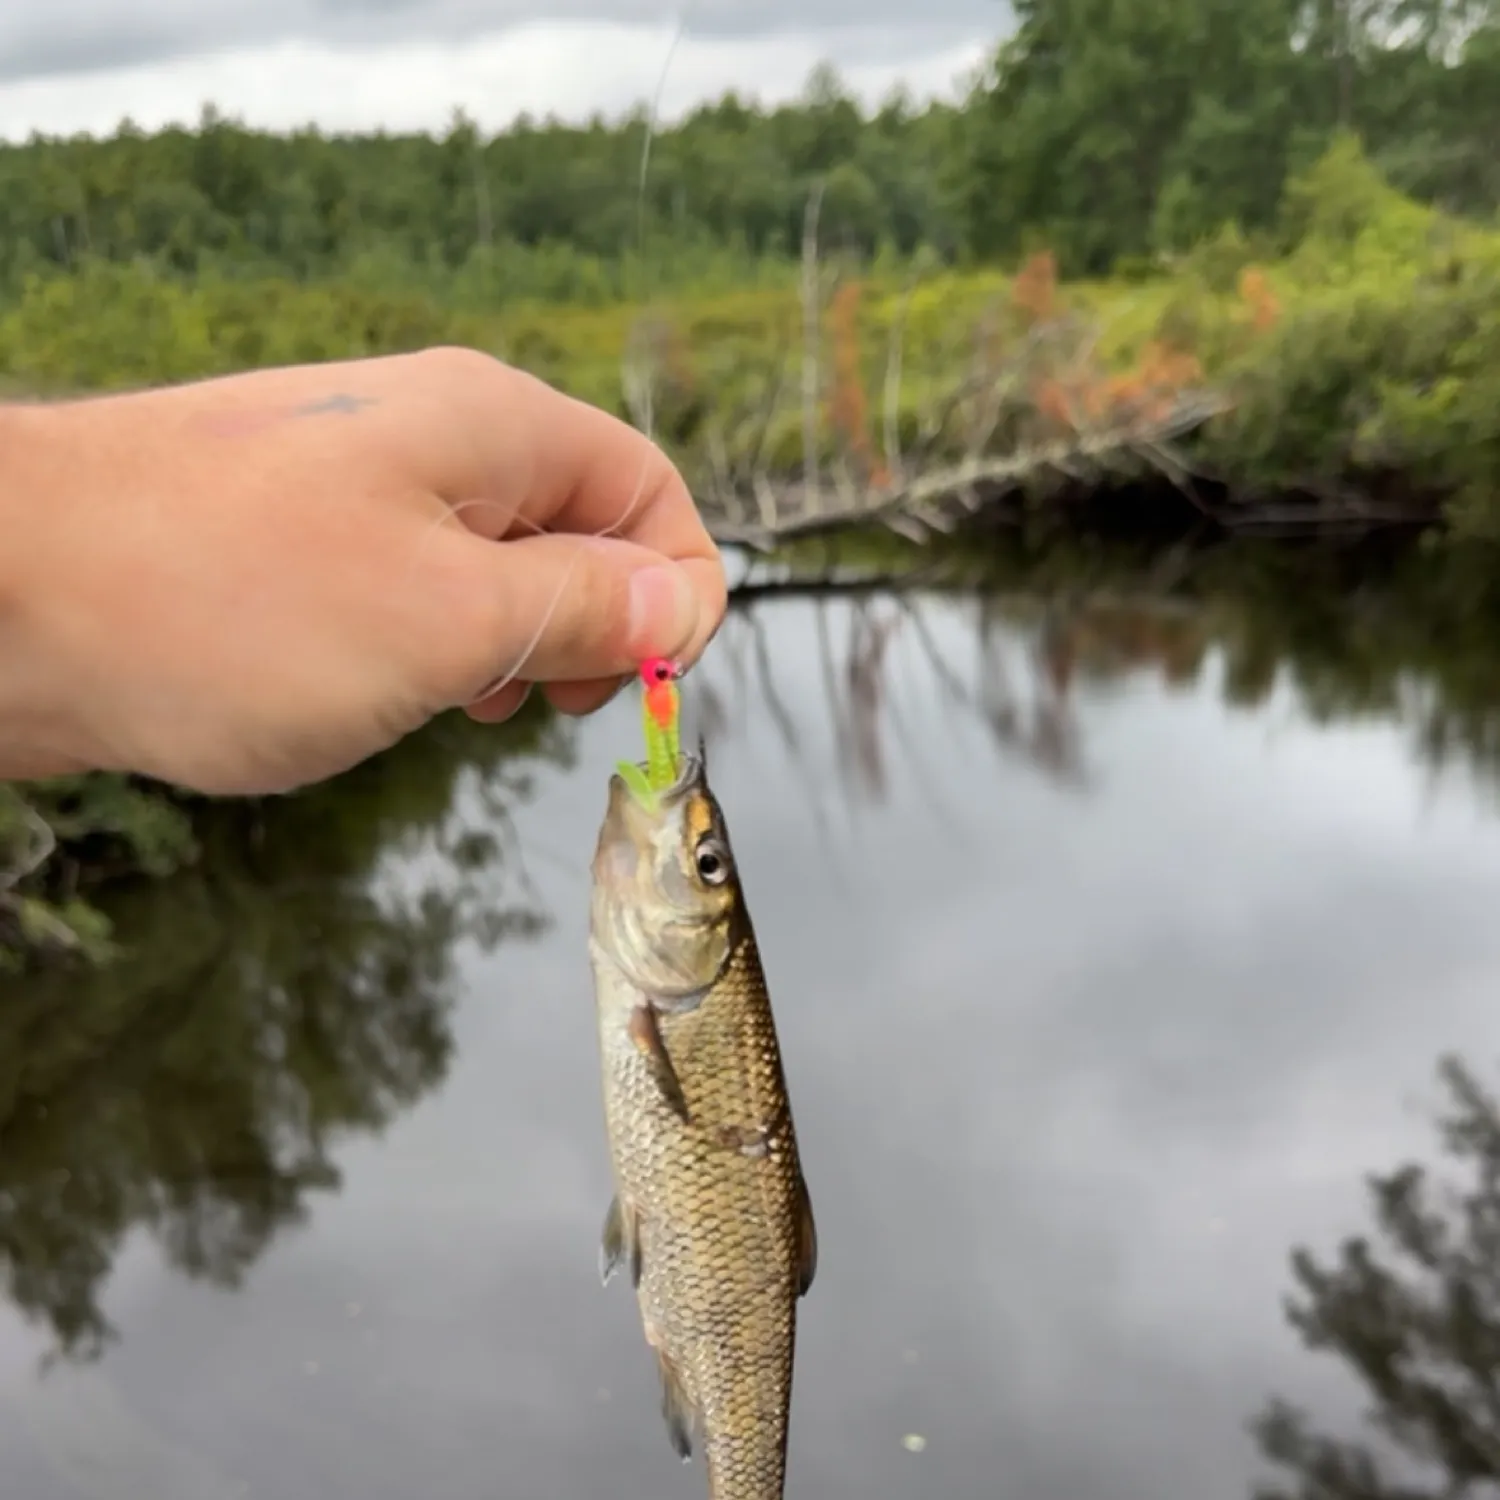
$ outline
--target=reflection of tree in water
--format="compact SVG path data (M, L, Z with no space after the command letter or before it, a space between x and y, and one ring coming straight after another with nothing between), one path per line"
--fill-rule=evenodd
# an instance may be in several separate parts
M880 734L901 728L899 705L882 684L888 644L900 633L917 637L947 705L978 713L998 747L1064 784L1080 784L1086 755L1075 707L1078 687L1150 672L1172 687L1192 685L1215 656L1222 667L1224 697L1233 705L1256 708L1286 684L1315 722L1381 718L1407 728L1423 761L1434 770L1463 764L1500 787L1500 579L1488 550L1453 549L1435 554L1386 540L1312 545L1236 540L1232 546L1159 554L1050 537L1043 548L1005 537L963 543L935 563L893 565L886 556L896 546L864 542L863 570L911 578L911 589L861 585L827 563L748 582L736 609L751 645L736 668L743 687L752 679L791 750L796 730L776 696L759 612L780 597L839 599L845 639L825 623L818 626L825 685L836 722L840 761L851 785L878 796L887 781ZM924 626L933 602L940 598L971 600L981 658L976 680L961 683ZM734 632L727 630L717 654L735 653Z
M301 1219L309 1191L338 1189L330 1142L339 1131L377 1131L445 1077L453 1044L448 1027L456 943L533 936L548 923L508 845L496 836L509 806L529 795L526 761L565 761L571 744L561 723L535 712L501 730L448 720L323 788L287 799L218 806L201 824L203 855L194 870L123 894L110 910L127 952L101 972L51 974L0 989L0 1274L22 1312L51 1326L63 1354L88 1357L112 1334L98 1304L101 1286L128 1231L147 1227L182 1272L232 1287L280 1229Z
M1226 700L1244 707L1260 706L1284 683L1314 721L1327 723L1374 718L1395 722L1410 732L1418 755L1435 771L1459 763L1500 784L1500 582L1491 553L1470 548L1434 553L1379 540L1350 546L1241 542L1194 557L1180 569L1169 594L1150 587L1147 569L1112 575L1091 552L1078 559L1079 580L1071 587L1073 627L1128 665L1154 663L1169 683L1193 681L1214 647L1221 655Z
M1440 1185L1419 1165L1407 1165L1370 1183L1380 1249L1362 1237L1345 1242L1337 1265L1322 1267L1305 1249L1295 1253L1292 1268L1304 1296L1288 1306L1288 1317L1310 1348L1334 1352L1350 1366L1374 1399L1371 1442L1332 1439L1314 1432L1305 1415L1278 1400L1261 1415L1253 1429L1263 1454L1287 1476L1256 1491L1263 1500L1414 1500L1462 1494L1481 1480L1500 1481L1500 1114L1495 1101L1457 1060L1446 1060L1440 1068L1453 1104L1440 1126L1444 1150L1467 1169L1463 1186Z
M1007 661L1005 648L1023 629L986 594L977 597L980 664L971 681L944 656L932 634L929 616L939 597L876 591L813 599L813 633L821 686L820 703L829 716L841 786L869 800L882 801L889 791L889 736L911 757L933 749L930 723L922 723L891 688L891 647L909 636L939 689L941 711L972 714L984 724L996 746L1065 783L1080 780L1078 732L1066 693L1053 682L1044 633L1037 629L1019 661ZM713 665L693 677L697 719L707 734L728 732L732 717L717 673L731 677L743 712L764 713L795 761L803 752L801 727L777 683L762 610L773 606L774 593L742 603L731 615L715 644ZM1018 664L1028 684L1018 692L1012 674Z
M1435 769L1462 763L1492 782L1500 781L1500 579L1489 551L1464 550L1435 556L1412 552L1373 561L1353 552L1281 558L1269 553L1238 565L1240 597L1245 599L1232 635L1242 702L1258 702L1271 687L1277 662L1284 664L1310 714L1327 721L1366 717L1390 718L1410 728L1418 754Z

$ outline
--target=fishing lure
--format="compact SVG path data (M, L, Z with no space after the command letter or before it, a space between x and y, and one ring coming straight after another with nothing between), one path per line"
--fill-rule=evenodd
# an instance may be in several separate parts
M617 770L637 800L647 807L655 806L658 793L672 786L678 778L680 767L680 691L676 685L682 674L681 665L667 658L654 656L642 663L638 674L643 684L642 721L646 752L645 770L637 762L617 762Z

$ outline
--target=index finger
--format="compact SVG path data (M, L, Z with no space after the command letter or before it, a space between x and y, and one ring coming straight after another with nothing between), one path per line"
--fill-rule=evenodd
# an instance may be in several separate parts
M471 527L489 534L536 533L539 529L583 535L613 535L679 560L719 558L683 478L666 454L641 432L602 409L561 392L531 374L486 357L489 378L466 383L465 400L475 418L476 444L464 485L476 497L504 498L520 503L505 522L477 507Z

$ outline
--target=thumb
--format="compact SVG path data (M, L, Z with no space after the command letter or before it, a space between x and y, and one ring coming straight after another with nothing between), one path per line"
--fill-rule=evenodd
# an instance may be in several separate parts
M695 657L713 631L703 600L725 587L719 564L698 559L679 564L648 548L614 538L545 534L496 543L477 536L463 537L470 559L465 586L484 593L485 603L474 612L483 623L482 634L462 645L462 702L471 703L511 676L531 682L586 681L627 675L650 655Z

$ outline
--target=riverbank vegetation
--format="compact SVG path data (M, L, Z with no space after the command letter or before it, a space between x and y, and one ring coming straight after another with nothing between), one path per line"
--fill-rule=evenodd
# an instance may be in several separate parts
M1113 506L1116 531L1175 506L1174 529L1224 534L1421 526L1452 547L1487 550L1500 531L1500 2L1488 0L1255 0L1211 9L1189 0L1113 5L1097 17L1055 0L1016 0L1017 27L960 103L919 105L898 95L867 112L822 68L797 103L769 110L728 96L657 133L642 182L646 115L574 126L525 119L491 137L460 115L438 136L266 134L205 111L196 127L0 146L0 394L65 394L456 342L487 349L650 428L687 471L720 540L760 548L873 522L919 539L968 529L963 548L1001 555L1059 516ZM13 791L0 807L0 957L66 948L103 958L109 946L90 894L117 871L164 873L195 857L196 804L119 778L82 778ZM1414 651L1462 635L1464 709L1483 748L1490 664L1445 595L1421 590L1424 618L1396 632ZM1487 620L1490 569L1464 562L1467 607ZM59 848L35 871L43 827Z
M1300 496L1304 524L1442 519L1457 535L1493 538L1500 529L1494 413L1500 404L1500 229L1415 200L1390 185L1355 136L1344 134L1283 188L1276 221L1252 234L1230 221L1189 250L1103 278L1067 280L1050 248L1032 251L1016 264L942 264L934 253L861 261L828 232L826 195L803 205L808 255L801 264L764 265L739 288L666 291L649 302L559 303L502 297L483 307L463 293L462 268L444 293L362 280L308 280L210 265L186 277L158 261L83 257L70 271L26 272L0 314L0 377L15 391L61 393L181 379L256 366L404 350L446 340L483 347L653 429L690 475L723 540L775 540L799 515L943 524L972 507L967 496L1048 495L1070 478L1093 485L1150 472L1181 487L1225 526L1288 519L1287 496Z
M130 806L159 823L164 805L154 797L138 803L116 778L97 778L98 818L69 825L62 789L45 792L65 856L47 871L48 893L74 878L92 899L106 871L95 856L113 851L127 868L155 850L152 877L110 883L109 911L128 938L106 963L53 965L0 979L0 1291L63 1357L93 1358L113 1342L103 1291L123 1243L146 1232L175 1268L212 1286L235 1286L272 1240L341 1184L336 1145L348 1132L376 1132L444 1080L456 1046L451 1027L459 939L490 947L535 940L553 921L517 851L503 840L504 823L531 795L536 774L572 763L565 726L532 706L498 729L453 718L304 797L214 802L192 808L193 862L178 830L136 828L107 844L100 827ZM392 847L429 854L423 874L396 884L379 878ZM290 907L311 918L317 937L286 917Z

